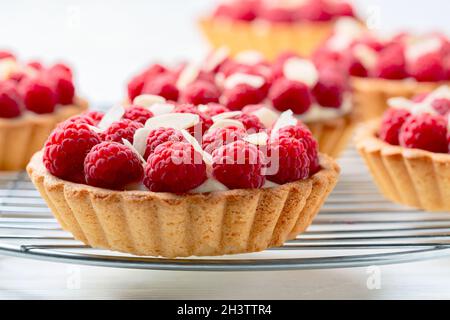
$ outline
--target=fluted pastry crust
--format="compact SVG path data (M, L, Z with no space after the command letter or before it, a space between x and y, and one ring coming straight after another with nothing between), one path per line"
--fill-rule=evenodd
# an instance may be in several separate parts
M334 160L325 155L320 156L322 170L308 179L286 184L268 189L231 190L212 193L179 195L146 191L113 191L65 181L55 177L47 172L42 163L42 153L38 152L32 159L27 168L28 173L58 221L64 229L72 233L75 238L90 246L141 255L172 257L220 255L260 251L270 247L279 246L308 227L337 181L340 169Z
M34 153L40 150L43 146L47 138L57 124L72 116L87 110L89 104L84 99L77 98L74 104L60 107L51 114L37 115L28 115L15 119L0 119L0 170L19 170L24 169Z
M310 56L325 40L332 32L335 22L309 22L287 23L271 23L263 24L251 23L240 21L228 21L224 19L206 18L200 20L200 26L205 36L214 48L218 48L223 46L228 47L233 55L246 50L256 50L261 52L267 59L275 59L279 53L286 51L293 51L303 56Z
M355 113L358 120L365 121L381 117L388 107L387 101L391 98L398 97L404 97L410 99L419 94L431 92L443 85L450 85L450 82L419 82L412 80L390 80L375 78L370 78L352 77L350 82L353 90L353 94Z
M395 202L429 211L450 211L450 154L434 153L417 149L412 149L391 145L384 142L377 137L377 133L379 126L379 120L373 120L360 127L356 136L357 149L365 161L380 191L388 198Z

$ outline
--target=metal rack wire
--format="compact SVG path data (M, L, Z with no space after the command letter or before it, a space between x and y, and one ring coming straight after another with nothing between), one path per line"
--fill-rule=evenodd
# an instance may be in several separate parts
M275 248L259 253L207 258L169 259L150 257L139 257L90 248L75 240L56 223L45 203L41 198L24 172L0 174L0 253L28 258L99 266L167 270L240 271L308 269L318 269L342 267L351 267L398 263L450 256L450 213L427 213L392 204L380 195L355 150L349 149L340 161L343 170L340 182L324 206L308 232L279 248Z

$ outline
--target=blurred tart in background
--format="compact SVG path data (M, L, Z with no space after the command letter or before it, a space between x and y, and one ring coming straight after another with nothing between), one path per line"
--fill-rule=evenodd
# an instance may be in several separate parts
M341 72L334 64L317 66L312 61L305 59L294 53L286 52L278 56L273 62L269 62L257 51L244 51L232 58L227 49L221 48L212 52L201 62L184 64L171 67L155 64L151 65L132 78L128 84L128 100L135 105L147 105L154 102L170 102L200 105L199 110L206 115L210 115L218 110L251 116L267 129L271 128L281 113L291 109L296 118L306 124L319 142L320 151L336 158L346 146L353 130L354 120L351 96L346 75ZM142 101L142 96L135 100L139 95L151 95L150 102Z
M264 0L235 0L233 1L223 1L218 5L210 16L205 17L200 20L201 29L213 48L218 48L224 46L228 47L233 55L245 50L259 50L267 59L273 59L282 52L288 50L307 57L330 35L337 20L342 17L350 17L356 20L355 12L351 4L346 1L324 0L280 0L276 1Z
M14 55L3 50L0 54L0 170L23 170L33 154L41 149L47 137L58 123L87 109L87 102L76 96L75 89L72 78L72 72L69 67L60 63L49 66L45 66L37 61L22 63L17 60Z

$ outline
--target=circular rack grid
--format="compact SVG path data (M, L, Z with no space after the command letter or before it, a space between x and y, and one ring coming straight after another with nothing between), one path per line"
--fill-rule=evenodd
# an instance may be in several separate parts
M25 172L0 174L0 253L28 258L89 265L113 267L161 270L240 271L317 269L366 266L407 262L450 256L450 213L427 213L396 205L383 198L378 192L361 160L354 149L349 149L339 161L343 170L340 181L312 225L307 232L288 242L282 247L274 248L258 253L202 258L167 259L152 257L140 257L91 248L73 239L71 235L60 228L50 211L28 178Z

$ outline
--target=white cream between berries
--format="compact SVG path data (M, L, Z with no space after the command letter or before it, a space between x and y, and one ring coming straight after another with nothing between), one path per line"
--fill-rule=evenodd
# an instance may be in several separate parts
M92 112L70 119L60 125L50 136L43 150L43 162L48 171L55 176L66 180L107 189L124 190L148 190L156 192L185 193L200 193L240 189L270 188L285 183L306 179L320 170L317 143L308 129L295 118L289 109L267 128L256 116L240 111L231 111L219 104L202 105L198 106L168 102L160 96L142 95L136 97L132 106L125 108L117 105L106 113Z
M232 111L239 111L243 110L258 116L271 114L274 120L284 111L291 109L296 117L304 122L324 121L341 117L350 113L352 108L350 93L348 89L348 80L334 64L318 66L296 54L287 52L280 55L274 63L269 63L258 53L254 51L243 52L232 59L228 54L227 49L221 48L209 54L201 64L192 63L171 68L157 64L152 65L136 76L132 78L128 85L128 97L131 102L137 95L148 94L161 96L170 101L200 105L219 103Z

